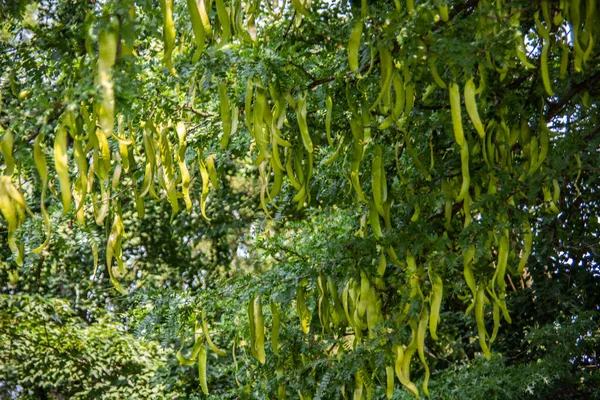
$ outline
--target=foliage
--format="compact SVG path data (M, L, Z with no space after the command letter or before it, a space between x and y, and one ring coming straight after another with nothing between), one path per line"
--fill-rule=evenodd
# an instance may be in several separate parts
M107 318L102 319L92 324L86 324L66 302L54 299L48 300L38 296L11 296L1 295L0 300L0 358L4 360L0 366L0 381L13 384L0 386L0 392L3 398L10 398L16 395L20 398L33 398L61 396L80 399L101 397L117 399L134 396L145 398L161 398L165 386L156 380L157 370L164 364L167 353L155 343L136 339L125 332L122 325Z
M0 280L8 317L25 311L32 319L1 327L18 339L31 327L33 353L25 341L6 366L12 371L29 354L48 354L40 326L53 307L63 322L52 322L57 342L67 350L111 338L91 354L103 366L120 365L134 347L148 353L123 373L130 386L108 373L98 391L75 381L78 374L93 380L85 369L55 380L56 364L73 356L67 352L52 353L54 369L1 375L0 388L11 394L38 393L42 396L103 396L113 390L132 390L140 396L239 398L364 398L401 397L431 393L433 397L500 398L592 396L597 370L600 223L598 216L600 126L598 50L600 9L594 1L423 0L365 1L120 0L103 2L53 0L16 2L0 15L0 133L2 137L0 196ZM72 335L74 343L58 341L58 333ZM456 380L463 380L469 388L456 393Z

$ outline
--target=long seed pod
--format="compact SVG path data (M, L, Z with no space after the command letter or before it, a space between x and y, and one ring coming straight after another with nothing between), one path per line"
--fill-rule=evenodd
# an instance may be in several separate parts
M187 0L187 6L190 17L195 38L196 46L196 50L193 57L193 62L195 63L198 61L201 54L204 50L205 46L206 37L199 11L198 4L196 0Z
M187 165L185 157L187 146L186 138L187 132L183 121L179 121L176 126L176 131L178 136L179 146L177 157L178 162L180 171L181 179L181 190L186 206L188 213L192 210L192 202L190 196L190 189L191 177Z
M437 331L437 325L440 319L440 313L441 303L443 296L443 285L442 278L437 274L433 276L432 288L431 303L431 311L429 319L429 328L431 336L434 340L438 340Z
M403 366L405 357L404 349L399 345L393 347L394 357L394 369L397 377L400 382L414 397L419 398L419 391L415 384L405 375L402 366Z
M271 340L273 352L279 357L279 342L280 320L280 312L279 307L277 303L273 301L271 303L272 319L272 323Z
M254 300L254 320L256 343L256 354L258 361L262 364L264 364L266 360L265 347L264 348L265 336L265 331L264 318L260 301L260 296L256 296Z
M215 0L216 5L218 18L221 25L221 44L229 43L231 36L231 26L230 17L226 7L223 0Z
M201 206L201 212L204 218L208 221L210 221L206 214L206 201L208 197L209 191L209 174L205 164L201 157L201 153L199 151L198 156L199 168L202 180Z
M523 223L524 249L518 266L517 273L518 275L522 275L528 259L531 253L533 239L533 235L529 221L526 220L524 224Z
M4 176L10 176L13 174L15 167L15 163L13 155L13 151L14 137L11 130L9 128L4 134L0 143L2 155L4 160ZM0 133L4 130L0 125Z
M202 329L204 333L207 343L212 350L219 356L223 357L226 356L226 352L215 345L210 336L209 330L208 326L204 317L204 315L202 315Z
M224 82L219 83L219 90L220 110L221 118L222 122L223 134L221 141L221 148L224 149L227 147L229 140L232 128L231 117L231 113L230 109L229 100L226 87Z
M488 335L485 327L484 314L485 294L485 290L484 285L479 285L475 302L475 313L477 326L479 337L479 341L481 349L484 354L485 358L489 360L491 356L490 350L487 341L487 337Z
M429 397L428 383L430 375L428 364L427 364L424 352L424 345L427 327L428 322L429 318L428 312L426 307L422 310L422 314L418 324L417 335L417 344L418 354L421 361L425 370L425 375L423 383L423 390L426 396Z
M374 150L374 154L372 164L372 187L373 201L376 209L379 215L384 215L383 206L383 202L386 200L383 198L382 177L383 168L382 153L382 149L380 145L376 145Z
M464 90L465 104L467 112L481 139L485 139L485 131L482 123L480 119L475 98L475 85L472 77L466 82Z
M450 103L454 134L457 144L462 147L465 143L464 131L462 126L461 105L459 86L454 82L449 85Z
M248 319L248 323L250 331L250 349L253 356L257 358L256 347L256 332L254 312L254 301L255 300L251 299L248 304L247 309Z
M199 350L198 357L198 367L199 377L201 388L204 394L208 396L209 392L207 382L207 353L205 348L202 345Z
M127 291L122 288L113 273L112 260L115 255L120 266L122 264L122 260L120 260L120 241L124 233L124 228L122 220L118 213L115 213L115 215L110 233L107 241L106 250L106 264L110 279L114 286L114 288L122 294L126 295Z
M392 76L393 70L393 59L387 45L378 45L378 50L380 58L381 74L381 88L377 98L373 104L369 109L370 112L378 106L383 99L385 108L390 106L389 101L390 97L389 95L391 87Z
M550 97L554 96L554 93L551 84L548 67L548 53L550 46L549 42L544 41L544 43L542 47L541 58L540 57L541 69L542 81L546 92Z
M363 29L363 25L362 21L357 21L352 30L348 46L348 58L350 69L351 71L356 72L359 67L358 55L360 46L362 33Z
M304 288L299 284L297 288L296 305L297 313L301 323L301 328L305 335L308 335L310 327L311 314L307 306L305 297Z
M54 145L54 151L55 165L60 185L63 208L63 215L66 215L70 209L71 205L71 189L68 166L67 139L67 130L61 125L57 128Z
M331 129L332 109L333 105L331 96L328 95L326 98L326 121L325 121L327 140L329 145L333 147L333 143L331 135Z
M393 397L394 389L394 370L393 366L389 365L390 366L386 366L386 395L387 399L391 399Z
M22 258L23 255L18 244L17 243L15 235L18 226L17 211L7 191L5 190L4 179L0 179L0 210L6 221L8 226L8 245L12 253L14 254L17 265L22 266L23 263ZM7 178L3 176L2 178Z
M173 65L172 54L175 47L175 37L176 35L173 18L173 0L161 0L161 6L163 14L163 30L164 52L163 61L173 76L178 76Z
M101 88L101 101L98 102L97 113L100 126L106 137L112 136L114 125L114 110L115 106L114 91L114 85L112 81L112 74L111 70L115 63L118 43L119 29L118 21L113 19L106 30L102 31L99 35L98 43L99 49L99 56L97 66L97 81Z
M469 153L468 146L465 142L460 151L461 157L462 184L459 194L456 200L458 203L469 196L470 179L469 164Z
M303 94L298 97L296 107L296 112L299 128L301 135L303 144L305 148L308 153L313 153L313 144L308 131L308 127L306 119L307 112L306 103L306 94Z
M45 206L45 197L48 180L48 170L45 156L41 148L41 142L43 139L43 135L39 134L35 139L33 152L34 162L42 183L41 191L40 206L45 227L46 227L46 239L41 245L32 251L34 254L42 251L48 244L50 240L51 229L50 218Z
M432 57L434 56L428 58L428 63L430 71L435 82L440 88L444 89L447 87L445 83L440 76L437 70L436 61L436 57Z

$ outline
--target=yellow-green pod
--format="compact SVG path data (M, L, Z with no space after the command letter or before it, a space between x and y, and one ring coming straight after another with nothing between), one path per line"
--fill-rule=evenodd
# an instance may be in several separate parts
M161 6L163 14L163 29L164 51L163 61L173 76L178 76L174 68L172 58L172 54L175 47L175 39L176 35L173 18L173 0L161 0Z
M306 118L307 113L306 102L306 94L303 94L298 97L296 107L296 112L299 128L301 135L303 144L307 152L312 153L313 151L313 144L309 134L308 129Z
M254 300L254 320L256 343L256 352L257 358L261 364L264 364L266 360L265 347L264 349L265 333L264 318L260 301L260 296L256 296Z
M199 350L198 357L198 365L199 377L201 388L204 394L207 395L209 394L207 383L207 353L205 348L202 345Z
M224 82L219 83L219 89L220 109L223 131L223 135L221 141L221 148L224 149L227 147L229 140L232 128L229 100L226 87Z
M384 216L383 204L384 200L383 196L382 177L383 170L382 151L381 146L377 144L374 150L374 154L372 164L372 186L373 202L376 209L380 216Z
M226 356L226 352L223 350L217 347L211 339L208 326L204 317L204 315L202 315L202 328L207 342L209 346L217 355L222 357Z
M325 121L327 140L329 145L333 147L333 143L331 135L331 129L332 109L333 105L331 96L327 95L326 100L326 121Z
M22 254L16 240L15 234L18 226L17 211L9 195L4 187L4 180L0 180L0 210L7 222L8 234L8 245L11 251L15 256L17 265L22 266Z
M304 334L308 335L309 333L311 318L311 314L307 306L305 296L304 289L300 283L297 288L296 305L297 313L301 323L301 328Z
M67 131L61 124L57 129L54 145L54 151L55 165L60 185L63 208L63 215L67 214L71 206L71 197L72 199L71 189L68 166L67 139Z
M204 162L202 159L200 151L198 155L199 168L202 180L201 205L201 212L204 218L208 221L210 221L206 214L206 202L209 192L209 174Z
M449 92L451 111L452 120L455 139L459 146L463 147L465 140L464 133L462 125L461 108L461 104L459 88L458 84L454 82L449 85Z
M429 324L429 328L431 336L434 340L438 340L437 331L437 325L440 319L440 313L441 303L443 296L443 285L442 278L437 274L433 276L432 288L431 301L431 310Z
M352 30L348 46L348 58L350 69L351 71L356 72L359 67L358 55L360 46L362 33L363 29L363 25L362 21L357 21Z
M464 90L465 104L469 116L481 139L485 139L485 131L482 123L480 119L475 98L475 86L472 77L466 82Z
M108 28L100 33L98 41L99 51L99 57L97 65L97 80L101 88L101 101L98 102L97 111L100 126L106 137L112 136L114 125L114 110L115 106L114 93L114 85L112 81L112 75L111 68L115 65L117 51L119 31L119 25L117 20L113 19L110 23Z
M14 158L12 154L13 151L14 137L11 130L9 128L2 137L2 140L0 144L2 155L4 159L4 166L5 164L4 173L5 176L10 176L13 174L15 165ZM2 127L0 125L0 132L2 131Z
M382 229L380 224L379 215L375 206L373 202L370 202L369 209L369 219L373 233L374 237L379 240L383 237Z
M405 361L405 355L402 346L397 345L393 349L395 361L394 364L394 369L397 377L400 382L414 397L419 398L419 391L415 384L404 374L402 367Z
M204 51L206 36L204 31L197 2L196 0L187 0L187 6L190 17L195 38L196 46L196 52L194 53L193 60L194 63L198 61L201 54Z
M523 225L524 247L523 253L521 254L521 258L518 266L517 273L518 275L522 275L526 264L529 257L531 253L532 244L533 240L533 235L529 221L526 220Z
M278 340L279 342L280 320L280 312L279 307L276 302L271 302L272 320L272 324L271 339L273 351L279 357L279 347Z
M484 315L485 293L484 285L479 285L475 302L475 313L477 326L479 337L479 341L481 349L484 354L485 358L489 360L491 356L490 350L487 341L487 337L488 335L485 326Z
M419 357L422 363L425 370L425 375L423 383L423 390L426 396L429 397L428 383L430 375L428 364L427 364L424 352L424 346L425 338L429 317L428 313L427 308L424 308L421 317L419 321L417 333L417 346Z
M43 135L39 134L34 141L33 156L35 165L42 182L40 204L40 206L46 231L46 239L41 245L33 250L33 253L40 253L48 244L50 239L51 229L50 218L45 206L45 195L48 182L48 170L45 156L41 148L41 142L43 138Z
M186 149L187 149L186 136L187 132L184 123L181 121L176 124L176 130L178 137L179 143L179 147L177 155L181 178L181 190L186 206L188 213L192 210L192 203L189 190L190 190L191 177L186 163L185 157Z
M248 304L247 309L248 319L250 334L250 349L253 356L257 358L256 347L256 333L255 329L254 306L254 301L255 300L251 299Z
M394 389L394 370L393 366L389 365L390 366L386 366L386 396L389 400L393 397Z
M221 43L223 44L229 42L231 37L231 26L230 17L226 7L223 0L215 0L216 5L218 18L221 25Z

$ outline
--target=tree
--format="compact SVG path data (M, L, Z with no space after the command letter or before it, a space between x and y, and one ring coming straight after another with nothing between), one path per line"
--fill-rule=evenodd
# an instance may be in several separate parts
M595 1L327 1L121 0L102 3L55 0L46 2L19 1L4 9L0 44L2 164L0 204L5 232L1 242L3 291L15 297L39 292L70 301L87 325L110 331L105 317L117 318L142 347L155 340L172 353L158 378L168 394L189 397L210 392L221 398L295 396L316 398L429 395L443 397L459 378L469 382L491 375L495 381L481 388L468 388L464 398L596 395L598 326L598 172L600 75L596 42L600 31L600 12ZM12 375L0 375L0 382L12 394L23 386ZM56 387L56 394L86 396L82 388Z

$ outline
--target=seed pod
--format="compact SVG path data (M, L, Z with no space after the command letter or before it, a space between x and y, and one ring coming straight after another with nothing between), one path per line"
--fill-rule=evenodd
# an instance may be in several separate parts
M122 294L126 295L127 291L122 288L114 275L112 265L113 256L115 257L120 268L124 274L124 271L120 249L122 237L124 236L124 226L119 214L115 212L115 214L111 230L106 245L106 264L110 279L113 284L114 288Z
M430 71L435 82L440 88L444 89L447 87L445 83L440 76L437 70L436 63L435 65L436 59L437 58L433 56L428 58L428 63Z
M195 38L196 46L196 50L193 57L193 62L195 63L198 61L201 54L204 50L206 37L204 29L202 25L198 4L196 0L187 0L187 4L188 12L190 15L191 22Z
M410 381L409 377L405 376L402 367L404 363L405 354L403 349L401 345L397 345L393 347L393 351L395 360L394 365L394 369L397 377L400 382L411 394L417 398L419 397L419 391L415 384Z
M311 314L306 304L305 294L304 293L304 289L300 283L297 287L296 301L296 305L297 313L301 323L301 328L305 335L308 335L310 327Z
M431 312L429 322L429 328L431 336L434 340L438 340L437 331L437 325L440 320L440 311L441 303L443 296L443 284L442 280L439 275L435 274L433 278L432 284L431 305Z
M393 397L394 389L394 371L393 366L389 365L391 366L386 366L386 396L389 400Z
M313 153L313 144L309 134L306 119L307 110L306 107L306 94L303 94L298 97L296 107L296 112L299 128L301 135L303 144L305 148L308 153Z
M174 26L173 15L173 0L161 0L161 6L163 14L163 30L164 52L163 61L173 76L177 77L177 74L174 68L172 58L172 54L175 47L175 38L176 34Z
M462 147L465 143L465 139L462 124L459 86L454 82L449 85L450 102L452 119L455 139L458 145Z
M42 183L40 202L40 206L46 231L46 239L41 245L32 251L34 254L42 251L49 243L51 232L50 218L45 206L45 195L48 182L48 170L45 156L41 148L41 142L43 139L43 134L38 134L34 142L34 147L33 152L34 162Z
M372 189L373 199L374 205L379 215L383 216L384 214L383 206L384 198L384 189L382 184L386 181L382 178L382 174L384 174L382 156L382 150L380 145L376 145L374 151L374 155L372 163Z
M426 396L429 397L428 383L430 375L429 368L425 358L424 349L424 344L428 321L429 317L428 312L426 307L423 309L421 317L418 324L417 337L417 346L419 357L422 363L425 370L425 375L423 383L423 390Z
M264 347L265 335L265 331L264 318L260 301L260 296L256 296L254 300L254 320L256 343L256 354L257 358L261 364L264 364L266 360L265 348Z
M198 154L199 169L201 174L202 182L201 205L201 212L204 218L208 221L210 221L206 214L206 200L208 196L209 192L209 175L208 171L199 151Z
M204 394L207 395L209 394L207 383L207 353L204 347L205 346L201 346L199 350L198 359L198 365L199 377L201 388Z
M223 357L226 356L226 352L223 350L217 347L211 339L208 327L203 313L202 318L202 327L207 343L212 350L219 356Z
M489 360L491 356L490 350L487 341L487 337L488 335L485 326L484 318L484 314L485 292L484 285L479 285L475 302L475 313L479 338L480 346L484 354L485 358Z
M231 26L230 17L226 7L223 0L215 0L216 5L218 18L221 25L221 44L229 43L231 36Z
M331 130L332 108L332 100L331 96L327 95L326 100L326 121L325 121L327 140L329 145L333 147L333 143L331 135Z
M17 265L22 266L22 252L16 240L15 234L18 227L17 210L5 188L4 179L0 179L0 210L2 214L7 222L8 237L7 239L10 250L14 254ZM7 178L6 176L1 178Z
M472 78L470 78L465 85L464 92L465 100L465 104L467 112L481 139L485 139L485 131L482 123L480 119L475 98L475 86Z
M219 89L220 109L223 131L223 135L221 141L221 148L224 149L227 147L232 128L229 100L226 87L224 82L219 83Z
M362 21L357 21L352 30L348 46L348 58L349 62L350 70L356 73L359 67L358 54L360 46L362 33L363 29L363 25Z
M108 28L100 33L98 41L99 48L99 52L97 76L97 81L101 88L101 101L98 102L97 111L99 123L103 133L107 138L112 135L114 127L114 110L115 106L114 93L114 85L112 81L112 75L111 68L115 65L118 42L119 30L119 25L117 20L113 19L109 24Z
M54 151L55 165L60 185L63 208L63 215L67 214L71 206L71 188L68 167L67 140L67 132L64 126L60 125L57 130L54 145Z
M517 273L518 275L522 275L526 264L531 252L533 237L533 235L529 221L526 220L523 225L524 247L523 253L521 254L521 258L518 266Z
M276 302L271 302L272 320L272 328L271 337L273 352L279 357L279 347L278 342L280 327L280 312L279 307Z

